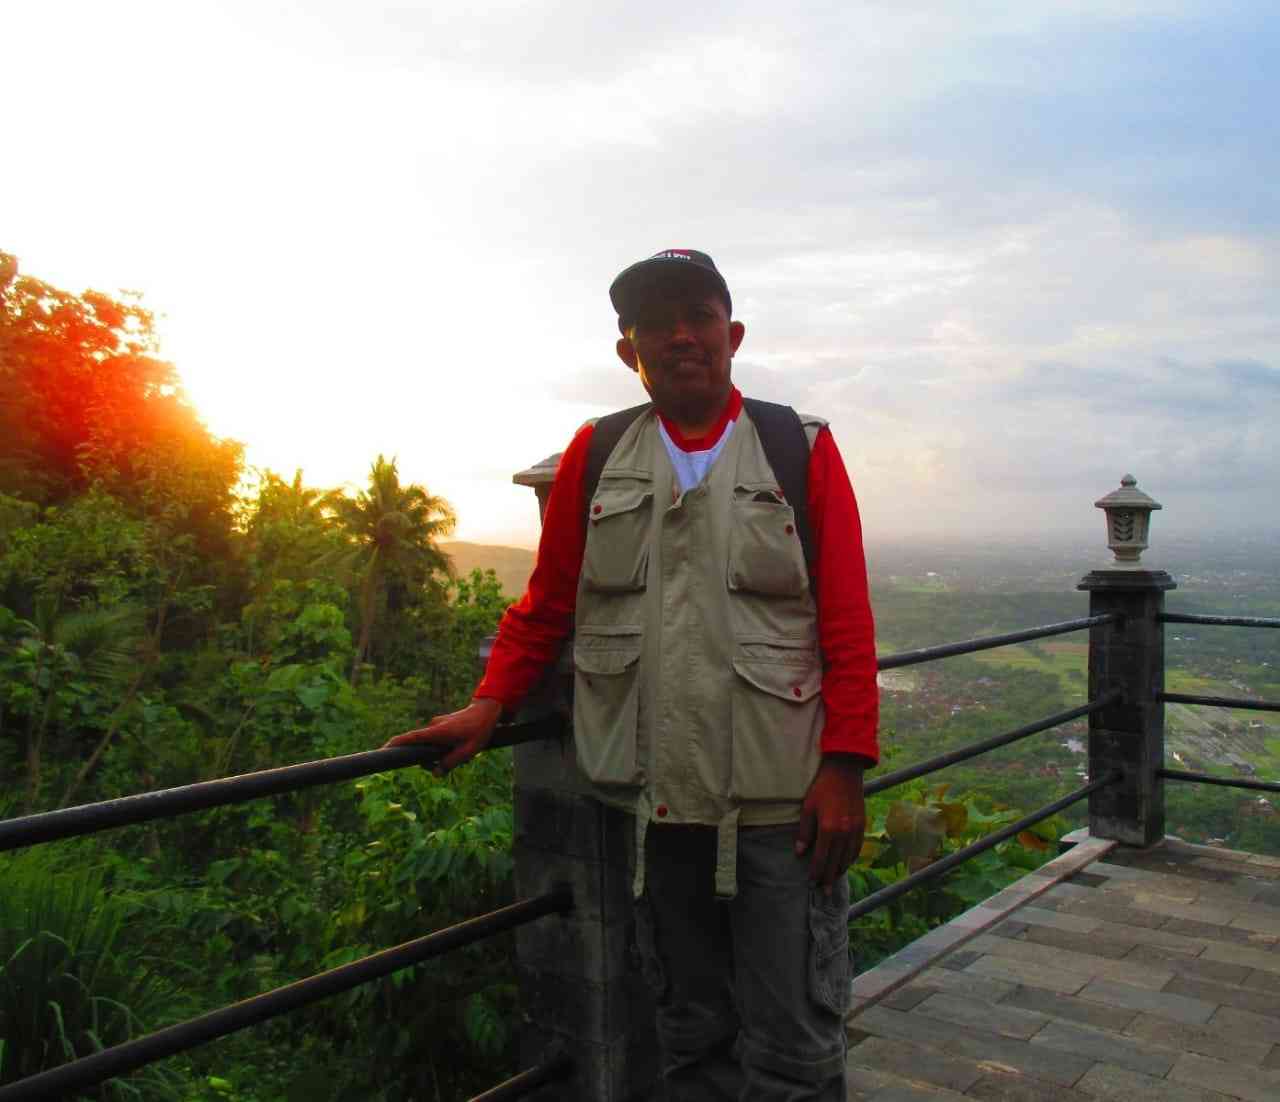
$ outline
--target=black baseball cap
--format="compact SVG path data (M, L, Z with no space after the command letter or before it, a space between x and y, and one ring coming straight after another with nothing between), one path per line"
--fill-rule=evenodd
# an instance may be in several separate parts
M645 293L665 280L687 274L696 274L705 278L723 298L728 312L732 315L732 301L727 285L711 257L706 253L692 249L670 248L659 252L626 268L615 278L610 287L610 298L621 323L631 319L635 314Z

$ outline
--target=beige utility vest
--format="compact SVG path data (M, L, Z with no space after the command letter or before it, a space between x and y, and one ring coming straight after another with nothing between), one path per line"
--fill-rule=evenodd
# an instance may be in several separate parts
M644 834L650 822L710 824L719 828L718 895L735 894L737 826L793 822L819 764L823 712L816 610L792 508L785 501L753 423L744 409L702 484L682 494L651 410L629 426L607 459L588 510L588 532L576 604L574 729L578 763L602 800L635 813L637 833L636 895L643 889ZM801 416L811 445L823 421Z

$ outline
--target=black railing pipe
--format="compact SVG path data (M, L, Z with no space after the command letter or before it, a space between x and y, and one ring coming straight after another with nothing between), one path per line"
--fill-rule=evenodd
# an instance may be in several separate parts
M1275 628L1280 628L1280 618L1269 618L1173 613L1161 613L1156 617L1160 622L1167 623L1196 624L1202 625Z
M1007 733L982 740L884 775L867 783L863 792L868 796L996 749L1022 740L1032 735L1100 710L1123 695L1117 690L1084 705L1058 713Z
M553 913L567 913L574 906L570 888L563 885L546 894L518 902L498 910L255 997L57 1067L0 1088L0 1102L35 1102L46 1099L59 1099L83 1089L301 1007Z
M918 649L878 658L877 665L881 671L924 663L938 659L985 650L1036 639L1070 633L1103 624L1115 622L1120 619L1119 614L1112 613L1065 621L1001 635L983 637L971 640Z
M853 920L891 902L907 892L950 871L967 860L988 850L1058 812L1088 797L1091 793L1116 782L1123 777L1118 770L1075 790L1071 793L947 856L931 863L923 869L868 896L852 905L848 913L848 920Z
M433 766L447 751L436 747L411 746L375 750L188 785L21 817L0 822L0 852L45 842L125 826L342 781L408 766ZM498 748L561 736L567 728L562 717L554 715L534 722L499 726L489 748Z
M1280 711L1280 702L1257 701L1240 698L1230 698L1191 694L1168 693L1160 692L1158 698L1167 703L1177 703L1247 710L1268 711Z
M1223 777L1162 768L1156 772L1161 777L1172 780L1211 785L1242 788L1251 790L1275 792L1280 793L1280 783L1242 778Z
M522 1098L532 1091L543 1085L565 1079L572 1073L574 1065L571 1059L565 1054L560 1054L535 1067L522 1072L485 1092L472 1098L470 1102L506 1102L506 1100Z

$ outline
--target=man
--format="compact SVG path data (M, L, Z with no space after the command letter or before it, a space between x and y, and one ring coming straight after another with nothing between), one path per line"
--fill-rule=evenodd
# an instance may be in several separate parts
M877 760L874 639L856 501L830 431L816 418L801 417L812 561L807 561L796 510L788 503L765 449L775 446L731 382L731 362L744 337L727 285L709 256L693 250L667 250L625 269L609 289L621 331L616 353L639 377L653 405L631 415L605 457L590 458L596 423L582 427L560 460L529 589L502 620L485 676L468 707L390 741L451 744L441 767L451 769L486 747L501 712L517 705L574 630L576 751L579 763L601 799L634 814L637 935L655 993L668 1099L844 1100L844 1016L848 1008L847 868L859 852L864 826L862 771Z

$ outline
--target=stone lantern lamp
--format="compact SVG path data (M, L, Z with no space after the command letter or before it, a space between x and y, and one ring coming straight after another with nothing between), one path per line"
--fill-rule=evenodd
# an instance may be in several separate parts
M1121 487L1095 502L1095 506L1104 510L1109 548L1114 552L1116 569L1142 570L1139 558L1147 546L1151 511L1162 509L1161 505L1137 487L1136 479L1130 473L1122 477Z

